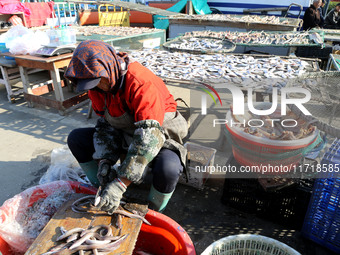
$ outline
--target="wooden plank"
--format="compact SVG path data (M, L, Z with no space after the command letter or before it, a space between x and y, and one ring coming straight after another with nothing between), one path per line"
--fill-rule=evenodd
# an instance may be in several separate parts
M63 54L58 56L46 57L37 56L33 55L15 55L9 54L11 55L5 54L2 55L7 55L13 57L14 57L19 60L24 59L22 60L30 61L46 63L51 63L67 59L71 59L73 55L73 53L66 53L68 54Z
M77 105L82 102L88 99L88 93L86 92L81 94L80 94L71 98L67 99L62 102L63 107L66 109L71 108L73 106Z
M87 195L81 194L74 194L69 201L62 206L56 213L45 227L24 255L40 255L62 242L56 242L57 237L61 234L59 229L61 226L68 230L78 227L84 228L104 224L106 225L111 224L112 231L114 236L119 235L129 234L125 241L121 245L118 249L108 254L110 255L117 254L127 255L132 253L142 224L141 220L124 217L122 217L122 229L120 230L115 227L116 219L115 215L111 216L100 212L93 211L86 213L76 213L71 210L72 203L78 198Z
M47 98L39 95L36 95L24 92L24 96L25 100L31 103L34 103L50 107L58 110L63 111L72 107L78 104L87 99L88 99L87 93L77 95L67 99L63 101L59 101L51 98Z

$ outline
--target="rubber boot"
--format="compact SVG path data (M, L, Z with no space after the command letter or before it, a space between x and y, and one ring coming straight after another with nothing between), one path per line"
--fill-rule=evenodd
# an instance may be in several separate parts
M149 208L156 211L161 212L163 212L167 205L173 193L174 192L168 193L162 193L156 190L152 184L148 198L149 204Z
M93 186L97 187L98 188L100 184L97 178L98 167L98 163L94 160L91 161L83 163L79 163L80 166L85 173L88 178Z

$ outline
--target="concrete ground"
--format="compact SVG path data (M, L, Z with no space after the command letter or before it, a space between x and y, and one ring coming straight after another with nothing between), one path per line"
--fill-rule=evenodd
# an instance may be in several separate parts
M26 103L22 97L18 98L14 104L8 102L4 86L0 84L0 169L1 173L0 186L0 205L9 198L31 186L38 184L39 180L50 164L50 157L52 149L62 147L66 142L67 136L72 129L94 125L97 119L94 115L93 119L86 119L87 105L71 112L65 116L60 116L55 109L45 109L40 107L28 108ZM231 235L248 233L262 235L276 239L285 243L303 254L313 255L326 254L332 254L330 251L310 241L303 239L299 231L289 227L280 225L230 207L220 203L223 190L224 176L216 176L208 180L204 189L200 190L182 184L178 185L172 199L164 213L176 221L187 231L195 246L197 254L201 253L205 248L218 239ZM216 164L225 165L231 153L224 134L221 130L207 126L207 121L200 118L199 106L194 106L190 111L190 120L191 126L190 141L202 145L218 149L215 160ZM190 94L188 89L183 89L178 85L168 86L175 98L180 97L186 101L190 101ZM133 186L130 190L136 190L141 197L147 197L148 189L143 186ZM183 112L189 111L183 103L178 103Z

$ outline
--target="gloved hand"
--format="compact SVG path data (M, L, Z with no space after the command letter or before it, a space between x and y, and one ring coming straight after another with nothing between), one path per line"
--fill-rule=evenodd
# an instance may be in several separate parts
M112 163L111 161L106 159L103 159L99 161L97 176L97 180L98 179L101 186L106 186L106 184L110 183L116 176L116 171L115 171L111 169Z
M111 183L107 184L107 185L101 193L100 196L100 200L97 206L98 208L111 214L117 209L120 204L120 201L122 197L124 192L125 192L127 187L126 186L119 178L115 178Z

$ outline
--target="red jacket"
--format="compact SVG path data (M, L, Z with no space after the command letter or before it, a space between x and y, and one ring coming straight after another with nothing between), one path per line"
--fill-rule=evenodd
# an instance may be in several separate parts
M161 125L163 124L164 114L167 112L172 112L176 111L177 105L172 95L171 95L163 81L148 69L137 62L133 62L128 65L128 69L125 78L125 86L123 90L119 90L114 97L110 92L105 92L105 93L92 90L89 90L89 96L92 102L92 106L94 110L98 115L103 116L105 108L105 96L106 98L106 104L110 114L113 117L118 117L127 112L134 116L135 122L150 119L157 120Z

